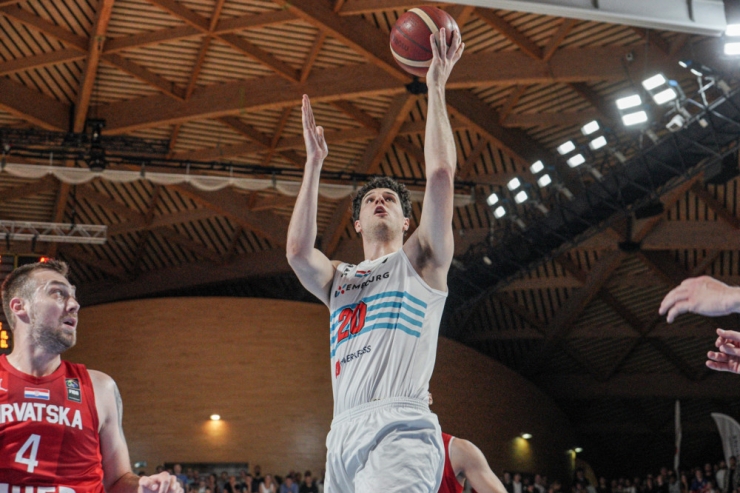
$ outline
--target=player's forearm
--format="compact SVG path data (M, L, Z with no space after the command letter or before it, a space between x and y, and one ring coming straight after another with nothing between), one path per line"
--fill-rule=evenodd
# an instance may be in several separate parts
M131 472L127 472L116 481L111 487L107 489L107 493L138 493L139 489L139 477Z
M427 117L424 146L427 178L438 170L450 170L454 176L456 165L456 150L454 138L446 107L444 86L429 86L428 98Z
M320 172L321 166L307 164L303 180L292 215L288 230L287 247L287 258L303 257L308 256L314 247L317 234L317 222L318 196Z

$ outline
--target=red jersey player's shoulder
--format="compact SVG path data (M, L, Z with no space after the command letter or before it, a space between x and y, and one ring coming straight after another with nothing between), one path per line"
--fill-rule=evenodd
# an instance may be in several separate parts
M121 399L115 381L108 375L102 372L95 370L88 370L95 395L95 401L101 428L110 423L111 419L117 421L121 406Z

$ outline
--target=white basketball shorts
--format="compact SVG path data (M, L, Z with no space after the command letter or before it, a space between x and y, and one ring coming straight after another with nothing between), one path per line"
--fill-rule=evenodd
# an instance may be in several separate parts
M327 440L327 460L324 493L437 493L443 473L445 455L440 426L436 415L430 412L427 403L418 399L392 398L370 402L351 409L334 418Z

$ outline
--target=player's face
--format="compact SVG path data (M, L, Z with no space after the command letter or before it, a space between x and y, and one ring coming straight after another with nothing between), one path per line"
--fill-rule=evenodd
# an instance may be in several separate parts
M76 329L78 321L78 312L80 306L75 297L75 289L64 276L54 271L48 270L37 270L30 275L36 286L29 308L30 328L30 335L35 345L40 346L51 354L59 354L73 346L76 342Z
M409 226L409 219L404 217L401 201L395 192L386 188L376 188L368 192L363 198L359 220L354 223L356 231L365 235L390 239L398 235L402 236Z

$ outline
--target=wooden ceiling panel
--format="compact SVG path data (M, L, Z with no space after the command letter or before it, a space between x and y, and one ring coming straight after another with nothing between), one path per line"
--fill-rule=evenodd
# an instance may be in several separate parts
M208 19L209 19L214 10L216 4L216 0L179 0L179 3L185 7L195 12Z
M234 81L254 79L274 75L274 71L266 67L262 64L238 52L234 48L215 38L211 43L207 54L197 83L200 88Z
M473 15L467 24L465 30L462 34L466 47L465 48L466 53L473 53L495 51L514 51L519 49L516 45L481 19Z
M576 25L565 38L561 44L561 48L570 48L590 46L623 46L640 43L643 40L629 26L615 25L593 22L581 22Z
M318 31L315 27L301 21L297 21L273 26L268 26L258 29L252 29L239 33L240 36L283 61L289 64L297 70L302 67L317 35Z
M79 36L88 37L91 31L95 17L95 9L90 3L80 0L69 0L62 2L51 0L30 0L23 4L24 8L38 16L57 25L62 26Z
M547 45L551 38L557 31L560 26L560 19L549 16L517 12L498 10L495 13L507 22L524 36L541 47L543 48Z
M35 30L30 29L16 21L4 16L0 16L0 31L3 35L0 39L0 56L4 60L13 60L22 59L27 57L64 49L64 45L60 42L50 38Z
M320 52L319 53L314 64L315 69L322 69L335 68L343 66L368 63L366 59L349 48L344 44L332 37L327 37Z
M183 26L183 22L145 0L116 0L109 23L107 35L113 38L138 34L155 31L168 28Z
M241 17L241 16L266 12L271 11L278 11L282 8L271 0L250 0L248 3L240 0L225 0L221 14L222 19Z
M101 63L98 68L98 75L93 90L91 101L92 105L91 112L95 113L95 106L100 105L105 105L117 102L127 101L138 98L160 94L158 90L150 85L140 81L132 76L110 66L105 63Z
M216 120L198 120L183 124L180 128L176 145L174 151L178 153L201 149L214 148L235 144L243 142L245 138L230 127Z
M56 100L65 103L71 103L75 101L79 83L75 79L80 76L81 70L80 66L76 63L66 63L66 64L29 70L19 73L10 74L9 78Z
M643 340L636 346L628 357L622 364L619 371L624 374L657 373L664 374L677 373L675 366L660 354L661 353L650 344Z
M186 39L173 42L127 50L119 54L154 73L182 87L186 87L191 77L201 43L200 39Z

